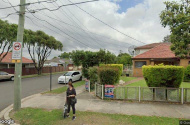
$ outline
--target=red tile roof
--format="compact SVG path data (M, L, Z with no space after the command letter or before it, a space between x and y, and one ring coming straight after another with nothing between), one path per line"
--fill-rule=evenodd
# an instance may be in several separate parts
M134 49L151 49L161 44L164 44L162 43L151 43L153 44L144 45L144 46L137 47ZM163 43L166 44L170 44L171 46L171 43Z
M149 50L148 51L138 55L133 58L134 59L152 59L167 58L177 58L174 53L170 50L170 46L171 44L166 43L162 43L153 48Z
M12 63L12 52L9 52L1 62L2 63ZM27 58L23 57L22 58L23 63L33 63L33 61ZM2 54L2 55L3 56L5 53Z

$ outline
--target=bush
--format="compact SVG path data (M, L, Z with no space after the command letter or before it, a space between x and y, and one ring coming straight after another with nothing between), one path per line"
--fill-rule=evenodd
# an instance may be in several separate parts
M83 76L88 79L89 79L88 68L83 68L82 71Z
M118 68L119 72L120 77L121 76L123 72L123 64L100 64L100 67L113 67Z
M113 85L117 83L118 80L119 82L120 75L119 77L119 72L118 68L115 68L111 67L113 68L107 67L102 67L98 69L98 74L100 81L101 84L106 85Z
M90 88L93 89L94 89L95 82L99 81L98 80L98 68L96 67L91 67L90 69L89 67L88 75L89 73L90 85L91 83Z
M185 68L184 75L184 81L190 81L190 65L189 65Z
M180 66L165 65L165 67L162 63L161 65L149 66L143 66L143 75L145 79L148 86L151 87L170 87L179 88L183 79L184 73L184 67Z

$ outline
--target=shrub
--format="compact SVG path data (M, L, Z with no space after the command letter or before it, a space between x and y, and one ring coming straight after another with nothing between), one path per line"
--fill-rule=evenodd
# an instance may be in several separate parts
M179 88L183 79L184 73L184 67L180 66L165 65L165 67L162 63L161 65L149 66L143 66L143 75L145 79L148 86L151 87L170 87Z
M189 65L185 68L184 75L184 81L190 81L190 65Z
M82 68L82 73L85 78L89 79L88 69L86 68Z
M91 83L90 88L93 89L94 89L95 82L99 81L98 80L98 67L91 67L90 69L89 67L88 75L89 73L90 85Z
M120 76L122 75L123 71L123 64L100 64L100 67L111 67L118 68Z
M119 72L118 68L115 68L111 67L113 68L107 67L102 67L98 69L98 74L100 81L101 84L106 85L113 85L119 81L120 75L119 77Z

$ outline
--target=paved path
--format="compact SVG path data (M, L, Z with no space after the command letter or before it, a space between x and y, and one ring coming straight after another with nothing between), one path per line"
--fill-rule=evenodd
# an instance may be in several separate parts
M45 91L49 90L50 85L49 76L49 75L47 76L43 76L39 77L29 78L22 79L22 98L24 98L31 95ZM8 106L13 103L14 99L14 82L12 81L0 81L0 111L1 111ZM64 85L62 84L58 84L57 81L58 77L62 74L57 74L53 75L52 83L52 87L55 88L61 87Z
M101 100L95 97L91 94L87 92L86 93L83 86L76 88L77 94L78 103L76 105L76 109L80 111L89 111L107 113L115 113L131 115L153 116L160 116L177 118L181 118L190 119L190 105L186 105L162 103L136 103L132 102L114 101L107 101ZM27 100L23 102L22 107L33 107L49 109L49 110L54 109L63 109L63 107L65 103L65 98L66 96L64 92L63 94L53 95L52 94L44 95L39 94L33 98Z

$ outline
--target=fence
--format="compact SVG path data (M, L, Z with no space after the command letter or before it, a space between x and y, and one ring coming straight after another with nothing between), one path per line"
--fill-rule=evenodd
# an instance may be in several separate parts
M22 68L22 75L25 76L23 75L28 75L37 74L37 70L34 68ZM52 67L52 72L58 72L67 71L68 70L68 66L66 69L62 66L57 66L59 67ZM15 69L13 68L8 68L4 69L0 69L0 71L4 71L11 74L14 74ZM43 67L42 69L42 73L49 73L50 71L50 67Z
M190 103L190 88L170 88L152 87L116 87L114 90L114 98L112 99L121 100L133 100L141 102L142 101L147 101L164 102L168 102L185 103ZM95 91L96 96L97 96L103 99L103 98L107 98L104 95L104 86L99 84L96 84L95 87L96 88Z

